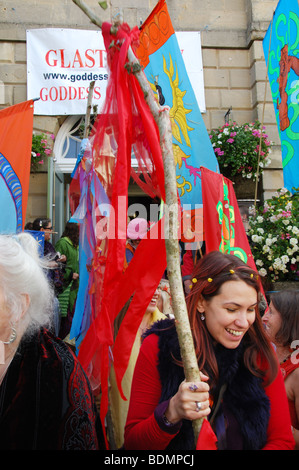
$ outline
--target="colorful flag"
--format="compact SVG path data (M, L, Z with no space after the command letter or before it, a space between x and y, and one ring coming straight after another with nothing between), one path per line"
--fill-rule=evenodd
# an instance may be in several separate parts
M0 111L0 214L0 233L16 233L23 230L26 213L29 185L33 123L33 101L31 100L7 108Z
M294 192L293 188L299 188L299 114L298 110L299 70L298 44L299 32L299 8L297 0L280 0L275 11L273 18L263 41L264 54L268 69L268 76L273 100L276 119L281 142L282 154L282 162L284 181L284 185L289 191Z
M232 182L228 179L205 168L201 168L202 180L203 205L206 252L219 251L237 256L244 262L256 270L255 264L245 230L239 209Z
M150 196L165 200L164 174L159 131L136 77L127 68L127 52L130 45L134 51L140 33L137 27L130 31L128 25L122 24L118 29L117 36L111 35L111 24L103 23L102 28L110 74L104 106L94 125L92 134L89 138L89 143L79 156L70 187L70 203L72 210L72 218L80 223L80 286L77 299L75 314L70 334L71 340L74 335L79 348L78 357L88 376L94 390L101 391L101 418L103 426L108 407L108 387L110 368L113 359L114 331L113 326L115 318L130 296L134 295L131 305L126 314L126 321L118 333L115 353L114 368L119 385L130 354L132 335L127 335L126 322L130 324L131 332L137 329L149 303L166 267L165 241L161 238L149 239L141 241L128 268L124 271L127 225L128 191L129 180L134 170L131 166L131 151L133 146L135 155L144 176L142 187ZM141 175L135 175L138 184ZM153 262L153 249L157 255Z
M173 151L176 168L177 187L183 210L198 208L202 203L200 166L204 166L214 171L218 171L218 163L205 126L201 114L193 89L187 74L185 65L171 21L165 0L160 0L150 15L141 27L140 45L137 51L137 55L149 82L161 105L168 105L170 109L170 117L172 125L173 141Z

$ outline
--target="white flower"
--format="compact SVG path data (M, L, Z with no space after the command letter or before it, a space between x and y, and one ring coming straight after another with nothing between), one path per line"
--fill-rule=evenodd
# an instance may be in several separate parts
M260 238L258 235L254 234L255 235L251 235L253 236L251 237L253 242L258 243Z
M264 221L263 217L259 216L258 216L256 220L257 220L258 223L262 223Z
M299 228L295 226L292 227L292 232L297 235L299 234Z
M264 234L264 229L262 228L257 228L257 231L262 234Z
M286 219L285 219L281 221L283 222L282 223L285 225L286 225L290 222Z
M276 258L274 261L273 265L274 269L280 270L282 265L282 262L280 258Z
M263 264L264 264L262 260L258 259L256 261L256 265L259 266L263 266Z
M267 246L271 246L273 242L273 240L269 238L267 238L265 242Z
M283 255L282 257L281 255L281 259L284 264L288 263L289 261L289 257L287 255Z
M267 272L265 268L262 268L258 271L260 275L264 277L265 276L267 275Z
M264 245L263 248L263 253L267 253L270 252L270 247L268 245Z
M228 132L230 132L228 128L224 128L223 133L223 134L227 134L226 135L230 133Z
M296 259L293 257L291 260L291 264L295 264L296 263Z
M289 241L292 246L297 245L298 244L298 240L295 238L290 238L290 240Z

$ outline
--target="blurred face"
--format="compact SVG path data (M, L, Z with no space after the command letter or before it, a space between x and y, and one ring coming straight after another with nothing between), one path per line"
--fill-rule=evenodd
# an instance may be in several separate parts
M148 312L152 314L157 307L157 306L161 293L160 287L158 287L155 292L148 306L147 311Z
M255 289L239 279L238 281L228 281L223 284L218 295L215 296L210 300L201 299L198 303L198 311L205 314L206 327L216 342L221 344L228 349L233 349L237 347L248 330L255 320L256 314L255 310L257 303L257 293Z
M43 228L40 230L45 232L45 241L49 241L51 237L51 233L53 228L51 222L49 222L46 228Z
M264 314L262 319L267 333L271 342L275 343L276 341L276 335L280 329L282 320L281 317L280 313L277 311L272 302L270 302L268 311Z

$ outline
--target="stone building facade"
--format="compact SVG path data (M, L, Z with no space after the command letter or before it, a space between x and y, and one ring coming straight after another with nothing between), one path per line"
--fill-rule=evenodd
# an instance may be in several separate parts
M231 106L230 118L240 123L249 122L257 119L263 121L271 140L277 143L272 150L270 167L265 171L263 178L264 197L268 198L279 188L283 186L281 151L269 85L266 76L266 68L262 44L263 39L278 1L275 0L167 0L168 8L175 31L201 31L201 36L206 112L202 114L207 130L224 124L224 116ZM26 30L30 29L54 27L93 30L97 28L71 0L0 0L0 109L27 100ZM69 214L64 200L70 173L57 172L54 183L54 191L50 173L45 163L42 172L31 175L27 215L27 221L48 214L55 218L55 225L60 231ZM140 0L136 2L129 0L108 0L108 8L102 11L97 0L84 0L101 19L108 21L121 12L124 21L132 27L145 20L156 4L156 0ZM57 137L67 120L66 116L34 116L34 130L52 133ZM55 142L54 158L59 158L59 142Z

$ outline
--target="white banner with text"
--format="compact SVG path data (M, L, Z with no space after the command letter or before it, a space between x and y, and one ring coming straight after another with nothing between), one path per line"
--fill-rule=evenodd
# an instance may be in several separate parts
M96 106L99 113L104 102L109 73L106 62L106 52L101 31L51 28L27 30L26 34L27 48L27 100L40 98L34 104L34 115L85 115L90 82L95 81L92 102L92 106ZM205 112L204 86L200 36L200 32L178 32L177 36L188 74L196 96L201 112Z

